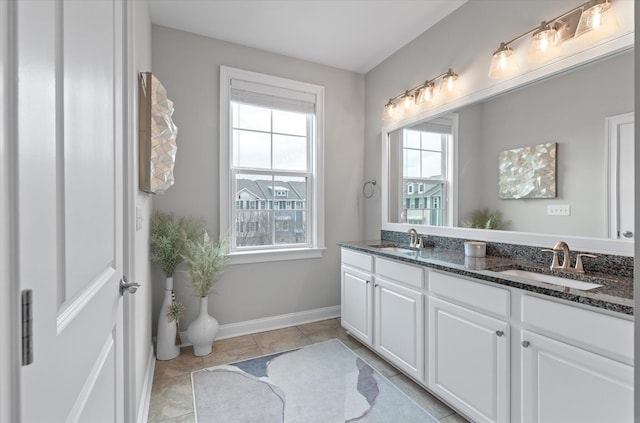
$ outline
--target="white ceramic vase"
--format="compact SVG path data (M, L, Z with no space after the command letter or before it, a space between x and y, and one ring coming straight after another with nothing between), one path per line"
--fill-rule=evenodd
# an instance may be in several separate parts
M200 309L197 318L189 324L187 332L189 340L193 346L195 356L204 356L210 354L212 350L212 344L217 334L219 325L216 319L208 314L208 297L200 297Z
M169 360L177 357L180 353L180 346L175 344L177 329L175 320L170 322L167 315L168 309L173 300L172 296L173 292L173 277L167 277L166 282L164 298L160 311L158 322L157 334L156 357L159 360Z

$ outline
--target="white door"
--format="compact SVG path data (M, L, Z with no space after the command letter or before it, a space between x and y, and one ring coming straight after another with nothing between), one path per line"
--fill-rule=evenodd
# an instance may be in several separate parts
M509 422L509 325L505 322L429 296L429 346L428 363L429 387L448 401L478 422Z
M522 408L522 421L541 423L589 423L614 422L618 423L633 422L634 405L633 400L634 374L633 367L537 334L523 330L522 335Z
M424 377L424 317L423 294L419 292L377 277L375 284L374 297L375 297L374 318L375 336L374 334L375 349L381 354L416 379L422 381Z
M17 89L18 165L17 199L18 217L18 269L20 289L32 291L33 362L20 368L20 413L23 422L123 422L123 344L122 299L119 289L123 266L123 171L122 166L123 132L123 26L124 2L117 0L73 0L57 1L23 0L16 3L18 85Z
M609 237L612 238L632 241L634 237L634 192L635 188L634 163L634 112L607 118L608 136L609 202Z
M341 271L342 273L342 288L341 292L342 296L341 301L342 306L341 315L342 326L365 343L371 345L372 329L372 275L343 266Z

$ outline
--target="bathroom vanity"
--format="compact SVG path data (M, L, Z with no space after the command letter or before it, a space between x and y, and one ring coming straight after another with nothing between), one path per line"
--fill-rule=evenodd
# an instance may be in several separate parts
M633 416L633 282L631 277L590 274L583 276L553 272L537 264L499 257L470 258L460 250L440 248L411 249L373 241L338 243L342 248L341 277L342 303L342 324L352 335L411 378L475 422L530 422L547 421L570 422L632 422ZM541 274L550 273L602 285L585 290L528 279L501 271L524 268Z

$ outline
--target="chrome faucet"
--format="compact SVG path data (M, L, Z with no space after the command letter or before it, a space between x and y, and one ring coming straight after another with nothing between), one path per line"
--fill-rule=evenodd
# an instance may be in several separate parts
M418 234L415 228L410 228L407 232L410 236L410 247L414 247L418 246Z
M553 249L543 249L544 252L553 252L553 259L550 268L552 270L572 271L578 273L585 273L583 266L583 262L582 257L596 258L597 256L590 254L579 253L577 257L575 268L571 268L570 250L568 244L562 240L556 243ZM561 250L563 253L563 261L561 266L559 263L558 254Z

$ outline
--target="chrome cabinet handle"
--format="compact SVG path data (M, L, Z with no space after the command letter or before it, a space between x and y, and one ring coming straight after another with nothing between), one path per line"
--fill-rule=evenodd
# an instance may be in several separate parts
M502 337L504 334L504 332L499 330L495 332L498 337Z
M623 231L623 236L627 238L632 238L633 236L633 232L631 231L625 231L624 233Z
M530 342L525 340L526 341L522 341L521 344L524 348L526 348L530 346Z

